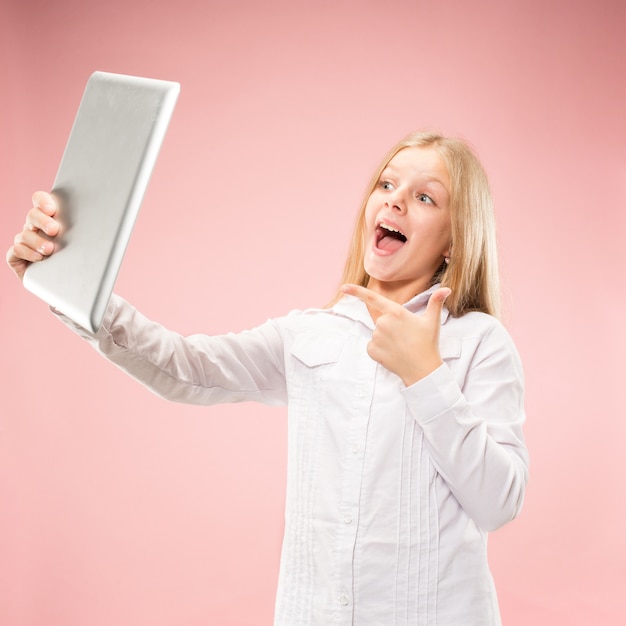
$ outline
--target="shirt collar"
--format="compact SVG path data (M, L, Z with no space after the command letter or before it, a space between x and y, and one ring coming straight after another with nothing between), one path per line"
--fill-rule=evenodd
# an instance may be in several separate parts
M345 295L330 309L333 313L344 316L364 324L370 328L374 329L374 323L364 302L355 296ZM415 296L402 306L413 313L419 314L425 311L428 301L433 292L437 290L441 285L437 283L427 290ZM449 316L449 310L443 305L441 316L441 324L445 323Z

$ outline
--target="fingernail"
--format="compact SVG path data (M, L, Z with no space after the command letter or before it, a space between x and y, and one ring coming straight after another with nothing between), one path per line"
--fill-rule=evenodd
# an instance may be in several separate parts
M44 229L43 229L46 234L51 234L51 230L52 230L55 224L54 222L48 222L44 227Z
M46 244L42 244L37 250L40 254L45 255L46 251Z

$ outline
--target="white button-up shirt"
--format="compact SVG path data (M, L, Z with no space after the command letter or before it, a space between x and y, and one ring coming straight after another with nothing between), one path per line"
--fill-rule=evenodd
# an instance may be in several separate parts
M527 454L523 438L523 376L517 352L502 325L491 316L473 312L456 319L443 310L439 347L445 364L407 389L398 377L371 359L365 350L375 326L363 302L347 295L330 309L315 309L292 313L242 333L212 337L197 335L185 338L148 321L125 302L113 296L101 331L94 337L74 328L112 361L161 396L177 401L201 404L252 400L288 406L288 471L285 531L277 596L275 624L279 626L490 626L500 624L496 595L487 562L486 533L513 519L521 508L527 477ZM422 313L432 289L404 305L414 313Z

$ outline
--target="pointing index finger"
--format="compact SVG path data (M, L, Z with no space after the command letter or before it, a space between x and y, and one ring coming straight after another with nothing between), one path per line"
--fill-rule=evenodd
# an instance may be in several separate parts
M343 292L349 295L352 295L360 299L367 305L382 313L391 313L399 307L402 308L401 306L386 297L367 288L354 284L346 284L341 287Z

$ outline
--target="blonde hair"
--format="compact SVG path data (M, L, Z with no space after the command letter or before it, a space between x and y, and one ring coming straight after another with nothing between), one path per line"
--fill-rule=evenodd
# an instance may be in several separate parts
M449 264L443 262L433 277L432 284L438 283L452 290L446 301L446 306L452 315L458 317L470 311L481 311L498 317L500 310L500 293L493 203L487 176L480 162L467 143L459 139L445 137L437 132L419 131L410 134L392 148L386 155L369 183L357 219L341 283L351 283L367 286L370 278L364 268L365 244L365 206L383 171L394 156L403 149L411 147L431 148L437 151L447 167L450 180L450 206L452 246ZM338 293L333 303L340 298Z

